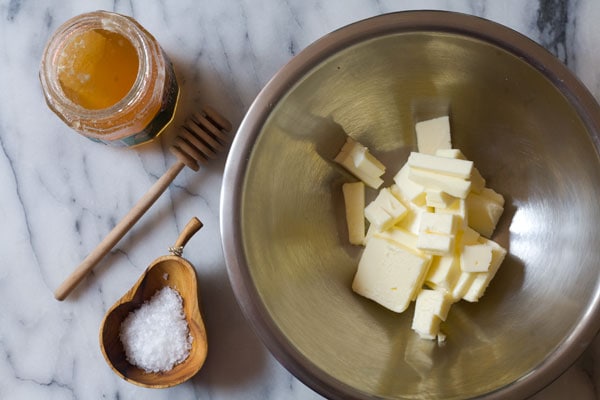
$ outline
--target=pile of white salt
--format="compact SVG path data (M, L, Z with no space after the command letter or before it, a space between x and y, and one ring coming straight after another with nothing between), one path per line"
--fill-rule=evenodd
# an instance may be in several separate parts
M165 287L154 294L151 299L146 302L138 309L130 313L123 322L120 328L120 339L123 345L127 360L132 364L148 372L161 372L168 371L188 357L193 339L190 334L188 325L183 312L183 300L177 291L169 287Z

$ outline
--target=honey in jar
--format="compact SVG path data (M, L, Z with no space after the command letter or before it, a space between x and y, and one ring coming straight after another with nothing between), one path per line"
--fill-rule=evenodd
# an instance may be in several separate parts
M176 107L179 90L172 64L160 47L155 38L133 19L119 14L103 11L98 11L78 16L64 23L55 33L46 46L40 70L40 78L46 100L50 108L66 123L75 130L93 140L109 144L131 146L146 142L156 137L172 120Z

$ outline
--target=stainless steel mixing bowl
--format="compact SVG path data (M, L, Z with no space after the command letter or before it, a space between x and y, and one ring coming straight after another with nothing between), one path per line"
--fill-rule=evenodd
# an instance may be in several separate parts
M230 279L240 305L267 347L293 374L326 397L343 399L524 398L544 387L575 361L600 328L600 160L600 109L595 100L561 63L533 42L512 30L476 17L442 12L408 12L384 15L354 24L323 37L295 57L273 78L255 100L242 123L229 155L223 183L221 209L223 246ZM353 293L350 287L361 249L347 243L341 184L353 179L332 161L347 134L368 146L388 167L386 186L415 145L414 122L447 113L451 116L453 143L475 162L491 187L504 195L508 203L494 238L510 250L506 260L480 303L456 303L443 327L449 338L444 346L420 338L409 329L413 311L397 314Z

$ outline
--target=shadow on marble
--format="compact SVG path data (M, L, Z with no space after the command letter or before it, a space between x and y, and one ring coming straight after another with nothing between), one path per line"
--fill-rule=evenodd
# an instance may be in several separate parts
M201 386L209 386L222 389L239 387L250 383L262 375L265 368L268 353L245 319L236 301L228 280L225 265L210 273L198 272L200 290L209 346L207 359L203 368L193 379L194 384Z

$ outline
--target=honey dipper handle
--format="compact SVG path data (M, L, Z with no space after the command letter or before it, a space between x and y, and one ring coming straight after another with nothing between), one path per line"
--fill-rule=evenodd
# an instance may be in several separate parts
M96 265L119 241L131 228L161 195L184 167L184 163L178 161L163 174L138 201L134 206L96 247L54 292L56 300L64 300L79 283Z

